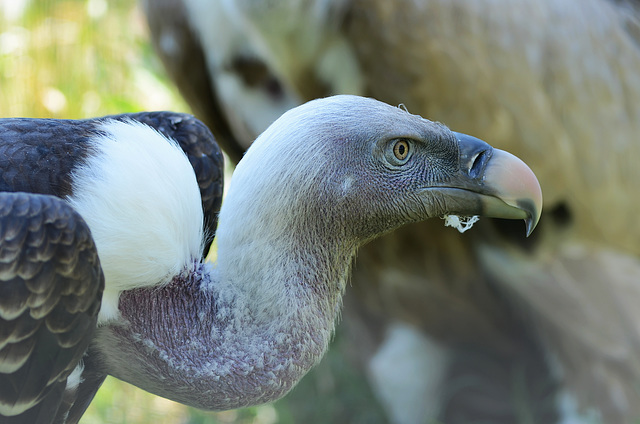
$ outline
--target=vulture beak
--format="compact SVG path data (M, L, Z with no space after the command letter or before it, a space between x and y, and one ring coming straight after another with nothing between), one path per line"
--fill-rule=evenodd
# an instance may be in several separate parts
M530 168L521 160L515 156L503 150L493 149L493 155L484 174L484 181L487 187L494 190L493 197L486 197L484 203L486 214L490 216L510 218L521 218L525 220L526 226L526 235L529 236L536 226L540 218L542 207L542 193L538 180Z
M474 137L459 133L455 133L459 143L460 153L460 169L458 177L454 177L455 187L463 190L455 196L461 196L476 213L470 213L489 217L511 219L524 219L526 224L526 235L529 236L536 226L540 218L542 207L542 193L538 180L530 168L521 160L512 154L492 147L483 141Z

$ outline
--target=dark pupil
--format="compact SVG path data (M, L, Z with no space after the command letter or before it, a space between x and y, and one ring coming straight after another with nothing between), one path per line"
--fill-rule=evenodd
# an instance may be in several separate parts
M402 145L399 145L398 150L400 155L403 156L405 151L405 149L404 145L400 144Z

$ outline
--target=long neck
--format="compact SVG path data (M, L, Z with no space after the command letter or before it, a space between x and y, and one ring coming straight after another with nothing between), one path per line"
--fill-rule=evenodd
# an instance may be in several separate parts
M274 400L287 393L322 356L327 347L340 306L346 278L356 247L332 242L328 239L312 240L318 229L308 228L303 235L297 230L274 237L254 233L254 237L245 237L246 231L232 231L218 238L219 259L217 269L207 264L196 263L170 284L160 289L142 289L122 293L119 306L125 323L101 328L96 340L108 373L161 396L204 409L230 409Z

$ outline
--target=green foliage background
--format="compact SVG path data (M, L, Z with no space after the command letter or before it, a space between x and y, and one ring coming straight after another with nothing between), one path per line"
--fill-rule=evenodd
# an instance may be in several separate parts
M134 1L112 0L69 0L1 0L0 9L0 116L17 116L68 118L74 119L116 113L169 108L180 110L189 110L175 90L164 78L161 67L148 41L147 29L144 17Z

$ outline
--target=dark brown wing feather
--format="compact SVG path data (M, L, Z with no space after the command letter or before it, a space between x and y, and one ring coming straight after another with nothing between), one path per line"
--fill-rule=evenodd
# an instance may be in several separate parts
M104 279L95 246L87 225L78 214L63 201L53 196L22 193L0 193L0 403L5 410L10 405L26 411L11 417L0 417L3 423L49 423L65 412L58 410L68 377L80 361L94 333L104 285Z

